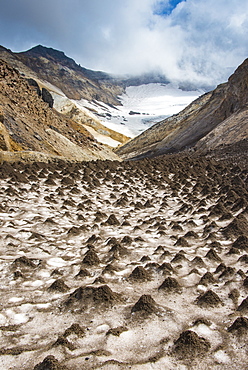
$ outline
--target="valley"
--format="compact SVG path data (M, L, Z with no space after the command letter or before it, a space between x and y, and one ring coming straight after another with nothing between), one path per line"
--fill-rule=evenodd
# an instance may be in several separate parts
M227 81L206 94L201 88L189 91L158 76L121 80L104 73L85 69L62 52L39 45L25 52L15 53L0 46L0 332L0 368L4 370L44 370L119 369L162 370L243 369L247 361L248 299L248 228L247 115L248 59L244 61Z

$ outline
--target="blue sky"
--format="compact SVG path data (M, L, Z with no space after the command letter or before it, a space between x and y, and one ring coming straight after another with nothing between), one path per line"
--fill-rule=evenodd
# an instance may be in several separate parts
M162 16L167 16L171 14L173 10L177 7L178 4L185 1L186 0L172 0L168 1L159 1L157 5L156 3L156 9L155 13Z
M130 73L137 74L156 70L164 74L173 81L189 81L200 84L216 84L225 81L233 70L248 56L248 0L238 0L117 0L8 0L0 0L0 44L14 51L23 51L40 44L62 50L68 55L87 68L102 70L116 74Z

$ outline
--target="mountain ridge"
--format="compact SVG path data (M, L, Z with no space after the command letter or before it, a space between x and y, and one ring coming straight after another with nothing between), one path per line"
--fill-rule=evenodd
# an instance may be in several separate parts
M36 72L39 77L47 81L61 89L68 98L79 100L83 98L90 100L94 99L103 101L107 104L118 104L120 103L117 96L124 90L120 87L109 83L110 79L106 77L103 81L102 72L93 72L79 66L73 59L66 56L63 52L50 48L39 45L25 52L15 53L14 54L21 62L31 69Z
M60 62L64 65L77 71L84 72L85 76L91 79L99 81L100 80L110 80L112 79L110 75L104 72L100 71L96 71L85 68L75 62L73 58L68 57L63 51L57 50L53 48L46 47L42 45L38 45L24 52L17 53L17 54L22 55L27 55L32 56L30 55L42 56L48 59L52 60L56 62Z

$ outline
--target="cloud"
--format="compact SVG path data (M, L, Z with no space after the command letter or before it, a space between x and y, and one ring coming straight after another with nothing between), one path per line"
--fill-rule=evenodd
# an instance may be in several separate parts
M171 79L177 81L189 81L198 83L213 84L224 81L228 76L248 55L248 45L247 41L248 27L248 3L241 0L169 0L162 1L154 0L49 0L38 1L28 0L0 0L1 9L0 18L0 43L16 51L25 50L37 44L41 44L62 50L82 65L88 68L102 70L116 74L127 73L135 74L155 70L162 72Z

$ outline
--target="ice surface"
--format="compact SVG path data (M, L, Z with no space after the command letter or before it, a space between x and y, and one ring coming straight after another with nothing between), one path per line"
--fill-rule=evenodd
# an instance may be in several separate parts
M177 113L183 109L200 95L204 93L203 91L184 91L178 88L178 86L171 84L166 85L157 83L153 83L144 85L127 87L125 93L119 97L122 105L116 106L116 109L109 106L101 102L90 103L83 99L80 101L73 101L80 108L86 107L97 111L103 124L107 127L130 137L133 137L139 134L156 123L172 115ZM139 114L128 114L132 111Z

